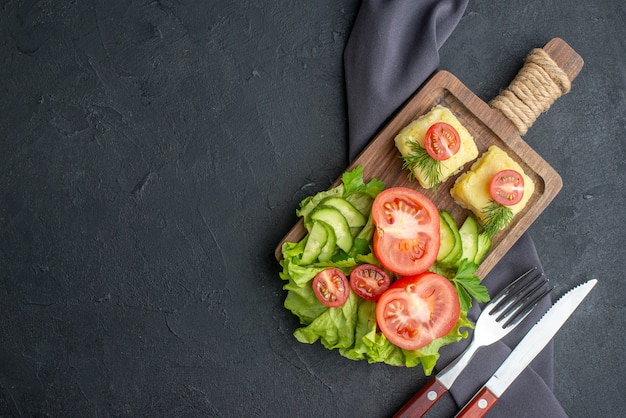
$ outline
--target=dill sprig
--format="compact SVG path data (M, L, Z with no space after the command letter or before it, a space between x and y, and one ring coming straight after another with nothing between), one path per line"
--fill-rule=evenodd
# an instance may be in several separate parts
M408 143L411 153L408 155L402 157L404 161L402 168L409 171L408 176L411 181L414 179L414 174L413 170L417 168L422 171L425 182L429 184L432 187L436 186L440 183L441 171L440 161L436 160L430 156L426 150L415 141L408 141Z
M485 214L484 219L484 228L485 232L492 236L505 227L512 221L514 215L511 209L494 201L492 201L482 210Z

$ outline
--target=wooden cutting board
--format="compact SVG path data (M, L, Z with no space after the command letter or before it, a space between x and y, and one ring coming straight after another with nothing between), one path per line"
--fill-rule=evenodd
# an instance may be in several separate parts
M490 106L475 95L459 80L449 72L439 70L415 93L345 171L351 170L361 164L364 168L364 181L375 177L385 183L386 187L401 186L413 188L428 196L438 208L450 211L459 226L470 213L454 203L449 191L460 173L453 176L435 190L422 189L417 182L408 180L407 171L402 169L402 160L393 140L401 129L416 118L426 113L434 106L440 104L449 108L474 137L480 156L492 145L500 147L522 166L523 170L535 182L535 192L522 212L518 213L508 227L494 236L490 252L482 263L477 273L482 279L486 275L537 218L554 198L562 187L562 180L557 172L521 138L519 130L501 111ZM583 67L583 60L565 41L555 37L542 48L564 72L573 81ZM275 249L276 260L282 260L281 246L284 241L298 242L306 233L301 219L286 235ZM338 185L342 179L338 178L331 187ZM467 163L463 170L468 170L472 163Z

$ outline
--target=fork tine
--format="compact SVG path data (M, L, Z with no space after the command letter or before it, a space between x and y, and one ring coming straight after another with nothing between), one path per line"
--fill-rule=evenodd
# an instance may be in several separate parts
M534 267L524 273L512 282L492 299L491 303L489 304L491 307L489 313L491 314L497 312L502 309L502 306L506 304L513 295L512 292L514 290L519 286L523 284L522 282L524 278L533 272L538 268Z
M517 312L503 324L503 329L511 326L515 327L519 323L526 318L539 302L543 297L550 293L553 289L553 287L548 287L547 289L538 295L532 300L526 303L525 307L518 312Z
M514 280L496 295L491 301L490 305L497 303L499 299L506 297L510 292L512 290L527 276L538 268L534 267L524 273Z
M543 273L538 273L513 294L510 295L510 302L505 304L501 307L494 308L490 313L493 314L498 313L501 309L502 311L497 319L498 322L512 311L519 308L519 306L526 302L531 295L546 282L539 279L543 278Z

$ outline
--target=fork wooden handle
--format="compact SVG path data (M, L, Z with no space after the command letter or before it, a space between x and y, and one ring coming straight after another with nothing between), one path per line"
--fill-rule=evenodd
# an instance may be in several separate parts
M421 390L406 403L403 408L398 411L394 416L394 418L420 418L449 390L435 378L432 378L423 386Z

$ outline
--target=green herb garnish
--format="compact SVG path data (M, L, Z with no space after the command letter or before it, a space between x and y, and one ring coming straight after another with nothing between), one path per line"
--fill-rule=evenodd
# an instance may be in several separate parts
M514 216L513 211L509 207L499 204L492 200L483 210L485 214L483 224L485 232L492 236L505 227L511 222Z
M413 170L417 168L421 170L424 174L424 180L432 187L436 186L440 183L441 173L441 166L439 161L431 157L426 150L415 141L407 141L411 151L410 155L402 156L404 161L402 168L409 171L408 177L411 182L414 178Z
M480 278L474 274L478 268L478 264L470 262L466 259L463 259L460 264L456 273L451 280L458 293L461 305L461 310L467 311L471 308L472 302L471 298L473 297L477 302L487 302L491 299L485 286L481 284Z

